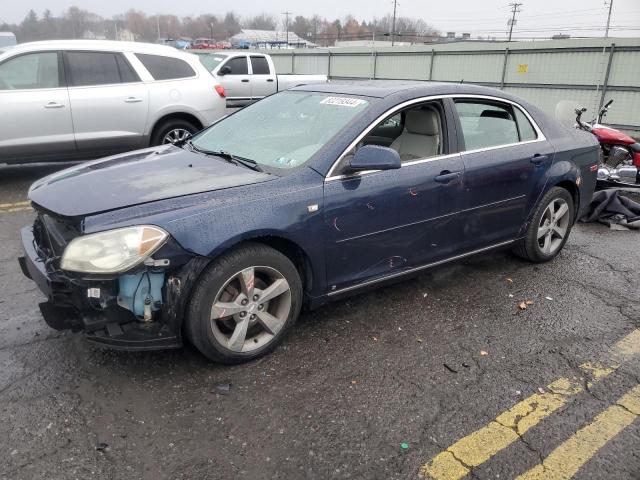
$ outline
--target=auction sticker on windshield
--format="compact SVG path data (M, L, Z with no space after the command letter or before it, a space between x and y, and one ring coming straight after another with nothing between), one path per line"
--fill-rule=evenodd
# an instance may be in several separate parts
M357 107L362 104L367 102L364 100L355 98L341 97L328 97L319 102L322 104L342 106L351 107Z

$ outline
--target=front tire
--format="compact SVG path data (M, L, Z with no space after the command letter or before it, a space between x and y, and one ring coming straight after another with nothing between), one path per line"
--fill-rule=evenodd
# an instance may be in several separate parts
M559 254L567 240L574 222L575 208L572 196L566 189L559 187L553 187L544 196L539 203L533 216L532 220L527 229L526 236L514 250L515 254L524 259L537 263L549 261Z
M247 243L225 254L211 264L203 273L195 286L188 308L185 332L192 344L209 359L222 363L232 364L253 360L270 352L280 343L293 326L299 315L302 303L302 285L299 273L294 265L286 256L271 248L257 243Z

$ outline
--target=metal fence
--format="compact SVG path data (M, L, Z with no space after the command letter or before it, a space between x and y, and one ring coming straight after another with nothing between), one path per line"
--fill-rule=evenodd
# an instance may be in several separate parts
M584 118L591 118L600 105L610 98L616 100L605 121L638 136L640 132L640 39L602 39L568 40L500 43L488 42L438 44L440 45L385 48L354 48L270 51L278 73L325 74L334 79L402 79L473 83L500 88L522 97L551 114L560 100L568 100L589 109Z

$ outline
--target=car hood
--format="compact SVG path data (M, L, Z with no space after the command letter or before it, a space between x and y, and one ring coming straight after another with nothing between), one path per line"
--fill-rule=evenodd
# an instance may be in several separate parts
M86 163L55 173L36 182L30 188L29 199L36 204L58 215L73 217L82 216L165 199L263 182L272 179L271 175L228 163L218 157L206 156L170 145L131 152Z

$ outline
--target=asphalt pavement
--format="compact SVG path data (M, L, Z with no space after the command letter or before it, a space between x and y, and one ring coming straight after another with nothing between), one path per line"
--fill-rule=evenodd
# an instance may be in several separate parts
M418 277L303 314L292 334L273 354L253 363L230 367L210 363L190 346L176 351L137 353L107 351L87 344L79 334L54 332L44 324L36 305L45 298L18 270L19 228L33 221L33 213L25 202L29 183L61 166L0 167L0 479L303 479L534 478L639 479L640 471L640 232L612 231L600 224L576 225L561 256L547 264L531 265L506 252L490 253L426 272Z

